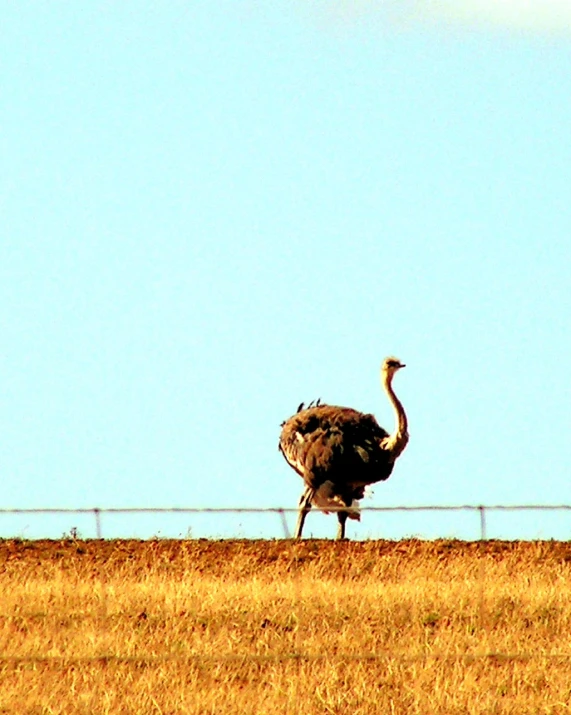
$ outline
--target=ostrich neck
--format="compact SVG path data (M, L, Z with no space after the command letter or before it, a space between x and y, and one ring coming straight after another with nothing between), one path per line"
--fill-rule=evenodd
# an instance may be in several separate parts
M388 376L383 374L382 383L395 412L396 422L395 431L384 442L383 447L385 450L390 451L395 459L400 455L407 445L409 437L407 429L408 427L407 418L402 404L396 395L392 387L392 379Z

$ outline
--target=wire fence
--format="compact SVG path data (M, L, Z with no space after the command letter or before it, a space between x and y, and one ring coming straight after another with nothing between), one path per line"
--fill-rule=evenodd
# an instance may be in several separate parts
M0 508L0 517L23 515L92 515L94 522L96 539L104 539L103 516L110 515L219 515L241 514L248 515L275 515L279 521L282 535L287 539L292 538L287 518L298 513L298 509L282 507L104 507L69 508L65 507L47 507L45 508ZM436 512L449 513L467 512L477 516L479 528L479 540L488 539L487 526L487 514L514 512L571 512L571 504L540 505L536 504L502 505L467 505L411 505L368 507L360 507L360 513L432 513ZM344 511L344 507L329 507L325 509L314 507L310 513L322 513L326 514ZM571 538L571 523L568 534Z
M349 662L396 660L408 662L440 661L451 662L475 661L485 659L512 661L527 661L537 659L552 661L571 661L571 653L551 653L527 652L509 653L498 651L463 653L431 652L418 653L387 651L377 651L373 653L309 653L297 652L281 654L261 654L251 653L210 655L206 654L175 655L177 654L136 656L120 655L73 656L20 656L0 655L0 663L18 665L22 664L55 665L65 667L84 664L119 665L154 665L159 666L166 663L193 664L241 664L246 661L259 664L272 663L305 662L332 662L336 663Z

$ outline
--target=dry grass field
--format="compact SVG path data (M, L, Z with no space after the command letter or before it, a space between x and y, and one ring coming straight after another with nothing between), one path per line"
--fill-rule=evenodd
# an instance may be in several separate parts
M220 541L65 541L0 541L0 713L171 714L243 713L364 714L491 714L567 713L571 707L571 545L555 542L430 542Z

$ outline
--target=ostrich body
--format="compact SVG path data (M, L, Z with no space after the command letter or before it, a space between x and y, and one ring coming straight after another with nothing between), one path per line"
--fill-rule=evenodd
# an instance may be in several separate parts
M306 408L301 403L296 414L283 423L279 443L279 449L288 463L304 480L305 488L299 501L299 513L294 538L301 538L305 517L313 504L325 510L329 507L335 508L339 521L337 539L345 538L345 526L347 518L359 520L358 500L363 497L366 486L386 479L391 475L396 460L408 444L407 418L403 407L393 391L392 380L397 371L405 365L393 357L384 360L381 370L381 382L395 411L396 419L395 431L391 435L379 425L374 416L349 408L317 403Z

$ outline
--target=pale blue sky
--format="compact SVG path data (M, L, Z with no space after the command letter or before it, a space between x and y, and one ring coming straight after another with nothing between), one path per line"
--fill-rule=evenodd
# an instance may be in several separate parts
M0 33L0 328L0 461L3 484L1 506L295 506L302 483L277 452L278 425L304 400L315 398L372 412L390 430L394 419L378 381L381 358L394 353L407 364L394 383L409 415L411 441L389 481L376 487L371 505L462 503L571 503L571 382L569 377L571 300L571 34L562 19L560 34L518 27L452 23L437 17L412 21L404 11L415 3L360 3L355 14L342 2L307 4L281 1L266 7L254 2L3 3ZM29 517L14 523L3 516L0 531L36 535L69 528L69 518L49 527ZM436 522L407 521L407 533L456 533L456 520ZM234 533L281 535L279 523L240 521ZM130 519L131 532L172 533L168 520ZM387 535L380 517L368 515L349 535ZM313 516L308 533L334 535L335 519ZM226 524L209 516L196 533L226 533ZM533 515L536 532L548 535L552 517ZM531 523L523 519L512 528L526 536ZM128 528L114 519L113 534ZM571 535L571 520L559 535Z

